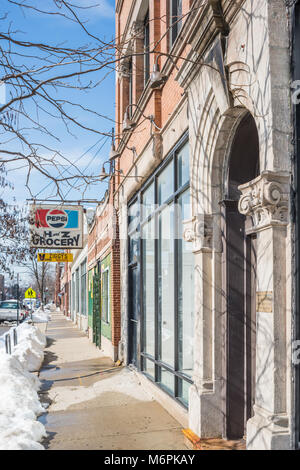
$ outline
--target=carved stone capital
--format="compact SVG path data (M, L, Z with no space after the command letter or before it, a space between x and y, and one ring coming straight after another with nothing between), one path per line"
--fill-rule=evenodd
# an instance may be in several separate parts
M118 74L120 79L124 78L128 78L130 77L129 62L128 60L122 60L124 61L120 62L118 69Z
M183 222L183 239L187 242L193 242L193 252L195 253L203 251L212 251L213 225L213 219L212 215L204 214L201 214Z
M144 22L142 21L135 21L132 23L131 30L131 35L132 39L144 39Z
M162 160L163 156L163 140L161 134L157 133L159 132L154 132L152 138L152 154L154 159L160 162Z
M268 171L264 171L260 176L246 184L239 186L239 190L243 193L239 201L239 210L243 215L252 217L252 228L248 231L255 232L273 226L286 226L288 223L288 212L289 190L290 177L288 173L279 173Z

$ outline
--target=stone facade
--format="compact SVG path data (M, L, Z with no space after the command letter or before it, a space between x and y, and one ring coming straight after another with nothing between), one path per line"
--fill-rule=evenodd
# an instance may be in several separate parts
M257 246L257 271L256 298L266 292L271 306L269 312L257 311L256 334L256 385L254 415L247 423L247 444L249 449L267 449L288 448L292 446L292 430L291 333L292 316L291 279L292 265L291 254L290 189L292 168L290 155L292 129L289 87L290 76L289 59L289 34L286 5L283 0L254 2L250 0L235 2L226 1L210 1L202 8L197 8L197 2L183 2L183 14L194 7L194 14L185 16L180 34L181 41L175 42L171 52L177 63L176 69L170 59L167 44L162 40L151 56L152 65L156 54L163 53L161 69L169 77L163 87L152 91L147 87L135 96L144 115L153 115L159 128L159 152L153 142L150 127L146 124L139 134L128 133L119 146L123 152L118 165L129 176L140 175L144 181L163 160L185 131L189 132L192 219L184 221L184 239L192 244L195 264L195 294L194 383L190 388L189 411L189 427L200 437L226 436L226 322L224 318L222 212L220 203L227 195L226 180L228 173L230 153L238 127L248 113L253 117L257 130L259 146L259 176L239 186L240 200L237 208L250 221L245 233L255 235ZM141 186L141 179L132 177L119 180L119 190L115 196L120 212L121 306L122 336L119 353L124 361L128 361L128 284L127 203ZM142 19L144 2L129 2L117 1L117 37L128 38ZM149 14L153 21L152 44L158 38L165 37L165 25L161 20L164 2L149 2ZM126 105L126 86L119 75L117 83L117 121L121 122ZM133 163L128 148L136 146L138 156ZM140 109L136 109L133 116L137 124L142 117ZM157 9L155 17L151 8Z

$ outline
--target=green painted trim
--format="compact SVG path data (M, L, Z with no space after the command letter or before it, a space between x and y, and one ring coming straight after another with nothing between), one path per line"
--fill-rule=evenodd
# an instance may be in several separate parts
M108 339L111 340L112 336L111 319L112 306L111 283L111 253L105 257L103 261L101 261L101 334ZM102 276L103 271L105 270L108 269L109 275L109 305L110 311L109 313L110 323L105 322L102 318L102 314L103 290L102 292L103 287Z
M88 326L91 328L93 328L93 284L94 268L90 270L89 269L88 276Z

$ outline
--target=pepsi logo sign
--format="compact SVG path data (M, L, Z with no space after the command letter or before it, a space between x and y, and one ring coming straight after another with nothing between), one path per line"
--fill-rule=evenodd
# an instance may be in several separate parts
M49 211L46 217L46 220L49 227L56 228L56 229L65 227L67 225L68 221L68 217L67 213L61 210L55 209L50 211Z

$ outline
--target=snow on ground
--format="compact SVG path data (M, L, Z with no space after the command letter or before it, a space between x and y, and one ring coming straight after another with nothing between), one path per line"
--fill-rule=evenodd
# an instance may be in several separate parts
M51 320L51 312L50 308L45 307L43 311L41 307L40 307L33 312L32 317L32 321L35 323L42 323L47 322Z
M134 372L125 368L118 369L117 367L115 373L110 375L103 372L102 379L87 387L77 386L78 387L70 386L56 387L48 391L50 400L51 398L50 412L62 411L67 409L70 407L99 397L105 393L114 392L124 395L125 402L130 397L138 401L144 402L153 401L153 397L140 385ZM121 399L120 396L118 399L120 404Z
M33 326L25 322L17 327L17 331L18 343L13 352L14 357L18 359L25 369L31 372L39 370L42 364L44 357L44 349L46 345L46 340L45 336L41 333L37 327Z
M12 329L10 330L12 349L12 355L7 355L4 348L0 349L0 450L43 450L43 446L39 443L46 434L44 426L37 421L37 416L46 411L41 404L37 393L40 387L40 382L38 378L30 372L38 370L43 362L44 354L43 350L46 345L46 337L35 327L25 322L16 328L17 332L18 344L14 347ZM3 347L3 338L0 337L0 341Z

